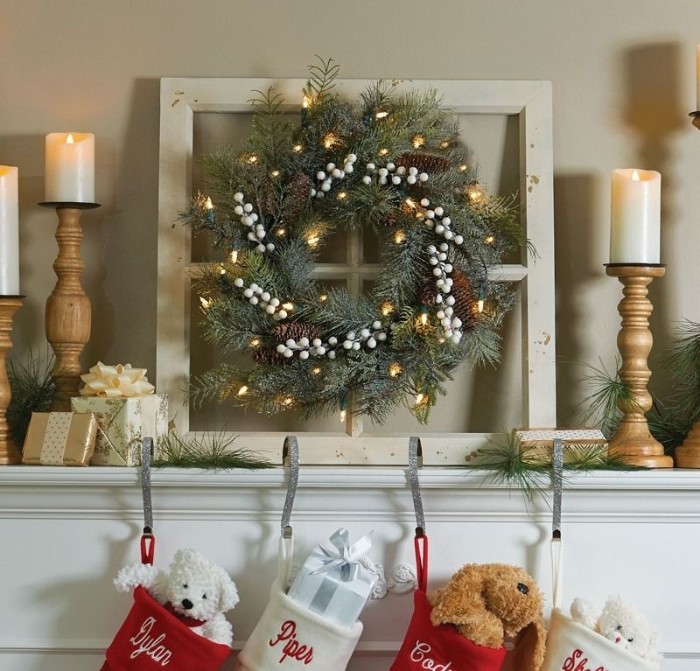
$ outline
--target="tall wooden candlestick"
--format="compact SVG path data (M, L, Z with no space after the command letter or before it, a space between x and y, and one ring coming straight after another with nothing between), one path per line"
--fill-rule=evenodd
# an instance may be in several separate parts
M91 304L81 285L80 279L84 268L80 253L80 248L83 237L80 221L81 210L99 207L97 203L78 203L46 202L39 205L55 208L59 221L55 236L60 250L53 266L57 279L56 286L46 302L45 317L46 336L53 349L56 359L51 374L56 383L56 397L50 410L70 410L70 397L78 395L81 371L80 356L84 347L89 341L91 329Z
M629 393L629 398L620 399L618 406L623 415L619 428L609 443L609 455L621 458L625 463L652 468L674 467L672 457L665 455L663 447L650 433L646 416L652 405L652 398L647 388L651 373L647 364L653 343L653 337L649 328L649 318L654 308L648 297L648 285L656 278L665 275L665 268L661 265L631 264L607 264L606 271L609 276L617 277L623 286L623 296L618 308L622 320L617 342L622 361L622 365L619 374Z
M6 412L11 400L11 390L6 368L6 355L12 345L11 337L12 327L12 320L15 313L21 306L23 296L0 296L0 464L17 464L21 462L21 454L10 435L6 417Z
M682 445L676 448L674 455L676 465L680 468L700 468L700 420L694 423L684 441ZM694 126L700 131L700 111L695 111L690 114ZM700 47L698 52L700 60ZM699 83L700 81L700 71L699 74Z

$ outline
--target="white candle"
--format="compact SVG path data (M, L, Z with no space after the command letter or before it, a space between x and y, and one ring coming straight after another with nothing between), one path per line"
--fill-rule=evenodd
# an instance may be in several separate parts
M18 167L0 165L0 296L12 296L19 295L19 253L18 216Z
M45 201L50 202L70 202L91 203L95 201L94 184L94 135L90 133L73 133L52 133L46 136L45 149Z
M660 263L660 196L661 176L658 172L635 169L615 169L612 174L612 197L611 218L610 263L627 263L656 264Z
M697 47L697 56L696 54L697 62L696 74L697 76L697 102L696 111L700 111L700 44Z

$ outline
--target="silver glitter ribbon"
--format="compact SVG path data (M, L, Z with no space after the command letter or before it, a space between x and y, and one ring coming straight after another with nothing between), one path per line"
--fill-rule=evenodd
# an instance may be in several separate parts
M296 436L287 436L284 441L283 454L283 460L288 462L288 479L287 492L284 505L281 523L282 538L288 539L292 537L291 516L298 483L299 473L299 450L298 441Z
M144 438L142 444L141 464L142 468L142 491L144 519L144 533L152 533L153 523L152 503L151 494L151 460L153 452L153 438Z
M420 536L424 535L425 529L425 522L423 506L418 475L419 458L422 459L422 447L420 439L416 436L412 436L409 440L409 453L408 457L409 473L409 479L413 501L416 519L416 535Z
M552 534L552 539L561 539L561 533L562 502L563 486L564 447L562 439L555 438L553 442L553 472L552 476L553 484L553 511Z

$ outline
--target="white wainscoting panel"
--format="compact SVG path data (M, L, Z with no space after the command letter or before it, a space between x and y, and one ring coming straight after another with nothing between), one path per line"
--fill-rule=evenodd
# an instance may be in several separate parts
M0 467L0 571L4 578L3 607L0 611L0 670L7 671L93 671L100 666L105 649L130 607L130 595L116 594L111 581L120 566L139 560L138 542L142 525L139 471L127 468L7 467ZM580 594L601 605L608 593L620 593L639 606L663 633L664 670L697 671L700 667L700 582L697 575L700 552L700 472L672 470L652 472L607 473L570 477L565 488L563 525L565 544L564 602ZM167 469L153 473L154 526L157 538L156 564L166 567L177 547L195 547L225 567L237 582L242 602L230 613L238 646L245 640L263 609L275 570L280 517L286 487L284 470L220 473ZM537 579L547 594L551 594L549 556L550 512L543 499L527 504L520 492L483 482L483 475L447 468L424 468L420 474L431 549L430 587L437 587L463 564L473 562L504 562L524 565ZM405 472L402 468L301 467L300 486L292 518L298 562L318 541L323 541L340 526L347 527L355 539L373 529L372 559L389 570L398 563L412 563L413 510ZM391 595L369 604L363 616L365 631L349 671L386 671L401 640L411 613L412 596Z

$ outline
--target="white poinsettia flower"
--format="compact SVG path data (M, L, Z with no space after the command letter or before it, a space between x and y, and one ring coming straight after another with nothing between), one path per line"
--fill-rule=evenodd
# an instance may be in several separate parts
M146 375L146 369L140 368L134 368L129 364L108 365L98 362L88 373L81 376L85 386L80 391L81 395L115 398L124 397L137 397L152 394L155 390L154 386L148 382Z

